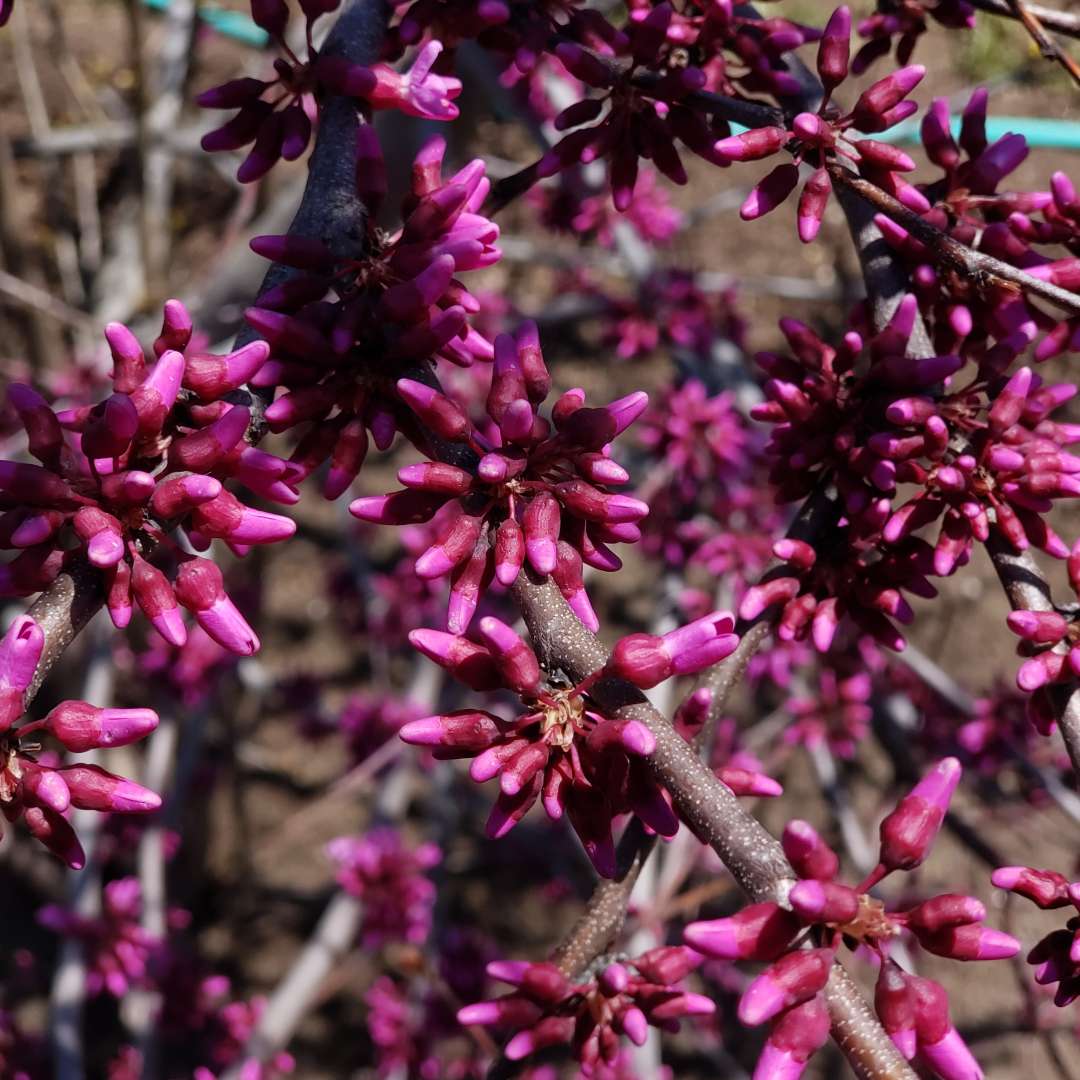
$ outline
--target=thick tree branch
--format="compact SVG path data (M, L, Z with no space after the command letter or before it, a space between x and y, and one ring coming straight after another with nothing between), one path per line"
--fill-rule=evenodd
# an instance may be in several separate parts
M795 876L778 843L737 801L731 791L720 782L664 717L652 708L637 689L622 681L608 678L598 681L589 692L606 709L647 725L656 740L656 750L647 761L655 777L671 794L682 819L702 841L712 846L752 901L782 900ZM513 595L523 615L537 653L545 667L562 670L576 682L605 666L608 654L602 643L575 617L553 583L524 570L513 587ZM858 1076L880 1080L913 1080L914 1075L846 973L838 966L828 984L827 995L837 1040Z

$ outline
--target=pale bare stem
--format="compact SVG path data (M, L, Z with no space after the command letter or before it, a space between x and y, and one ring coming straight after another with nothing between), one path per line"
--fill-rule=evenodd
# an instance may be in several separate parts
M1046 28L1067 36L1080 38L1080 14L1067 10L1047 7L1035 4L1024 4L1026 10ZM1007 0L968 0L972 7L987 13L1013 19L1020 17L1014 5Z
M627 719L635 719L650 729L656 741L656 749L647 762L656 779L669 791L684 823L717 853L745 892L755 901L782 899L795 876L776 840L740 806L731 791L717 779L668 721L645 701L640 691L624 682L611 678L598 681L589 692L605 709ZM548 670L560 670L577 682L605 666L608 652L599 640L577 620L553 583L525 570L512 588L513 596L525 620L537 655ZM848 976L837 966L826 991L836 1039L858 1076L880 1080L914 1080L914 1075Z

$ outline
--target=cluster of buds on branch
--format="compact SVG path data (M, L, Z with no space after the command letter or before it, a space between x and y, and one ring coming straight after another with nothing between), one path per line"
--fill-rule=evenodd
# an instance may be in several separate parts
M737 1015L747 1026L773 1022L756 1077L795 1080L829 1033L828 1011L822 995L840 945L868 950L880 964L875 1006L884 1027L907 1059L919 1055L942 1080L967 1080L981 1074L962 1039L949 1022L946 991L931 980L906 973L889 955L890 945L906 931L931 953L957 960L990 960L1014 956L1021 945L1006 933L981 926L987 911L975 897L946 893L899 911L891 911L869 891L894 871L912 871L926 861L962 772L956 759L945 759L926 775L881 823L879 864L857 888L836 882L840 859L806 821L789 821L782 836L784 851L798 875L783 904L768 901L748 907L728 918L690 924L683 935L688 945L720 960L762 960L770 965L748 985L740 1001Z

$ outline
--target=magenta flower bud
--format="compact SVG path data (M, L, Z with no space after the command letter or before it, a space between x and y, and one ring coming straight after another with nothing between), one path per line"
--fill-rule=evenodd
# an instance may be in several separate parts
M1054 644L1063 639L1068 631L1068 621L1057 612L1033 611L1020 610L1011 612L1007 617L1007 623L1010 629L1023 639L1038 644Z
M924 861L939 831L953 793L961 775L961 764L954 758L946 758L937 764L915 787L882 822L880 827L881 849L881 863L889 870L911 870Z
M1019 668L1016 681L1020 690L1030 693L1058 680L1061 676L1067 659L1058 653L1044 652L1028 660Z
M740 217L746 221L756 220L775 209L785 201L797 185L799 174L797 167L788 162L777 166L752 188L740 209Z
M601 992L608 997L614 997L623 992L629 984L630 974L622 964L612 962L600 974L597 981Z
M522 695L532 695L537 691L540 679L540 668L535 654L510 626L498 619L489 616L481 620L478 628L481 636L490 649L499 668L505 678L509 688Z
M457 1019L463 1026L475 1025L517 1027L534 1023L541 1017L542 1011L539 1006L523 997L512 995L493 1001L475 1003L464 1007L457 1012Z
M485 648L461 636L424 628L412 631L408 635L410 643L427 657L446 669L458 679L474 690L491 690L503 686L500 670L490 652Z
M1010 377L1004 388L999 392L988 413L989 431L997 437L1017 423L1024 411L1032 386L1033 374L1030 368L1022 367Z
M410 280L391 287L379 299L379 311L396 322L406 322L417 319L443 296L450 284L455 270L455 259L449 255L440 255L433 259L424 270Z
M916 931L934 933L946 928L981 922L986 916L985 906L976 898L959 894L942 894L912 908L906 914L906 923Z
M499 428L506 443L528 443L532 440L536 419L536 415L530 403L522 398L509 403L503 412Z
M614 72L603 60L577 45L569 42L562 42L555 47L555 54L571 74L588 85L597 88L605 88L611 86L616 78Z
M580 621L589 629L595 632L599 629L599 622L584 587L582 558L579 552L567 542L560 540L557 545L556 567L552 572L552 578L571 609Z
M818 233L832 189L832 185L827 172L823 167L813 173L804 186L798 205L797 227L800 238L804 243L811 242Z
M800 569L805 570L810 569L816 561L816 553L810 545L803 541L795 539L784 538L774 543L772 550L774 555L779 559L789 562Z
M793 910L809 922L820 922L836 924L843 924L853 921L860 907L860 896L855 890L841 884L811 880L802 880L792 887L789 899Z
M908 976L890 959L886 958L882 964L875 990L874 1006L883 1026L906 1059L912 1059L917 1049L916 1022L916 999Z
M784 852L800 877L822 881L831 881L836 875L839 869L839 858L808 822L796 819L787 823L783 831L781 841Z
M349 506L349 512L359 519L379 524L396 525L416 524L429 521L446 501L445 495L416 490L405 490L386 495L362 497L352 501Z
M116 390L129 394L139 384L144 376L146 360L138 341L128 328L122 324L113 322L106 325L104 333L113 359L113 379Z
M494 344L495 355L493 369L492 381L486 401L486 409L490 417L497 423L501 420L503 412L510 403L528 397L524 374L519 361L517 344L510 334L501 334L496 337Z
M875 130L876 124L908 95L923 78L926 69L921 65L911 65L895 72L875 83L861 94L851 113L857 125L865 130Z
M769 607L777 603L785 603L798 595L801 589L801 584L798 579L790 577L779 577L751 587L742 600L739 610L739 618L746 620L754 620Z
M500 728L497 719L490 714L473 710L465 710L455 713L434 716L407 722L400 728L398 735L403 741L412 745L436 747L468 754L479 753L489 748L500 734Z
M684 940L690 947L710 957L727 960L743 959L747 960L770 961L783 954L803 925L795 915L770 901L745 907L731 917L689 924L684 931Z
M833 960L833 950L826 948L788 952L751 982L741 997L738 1008L738 1016L741 1022L750 1026L761 1024L782 1012L811 999L823 988L828 979Z
M70 824L60 815L50 810L36 807L28 807L23 816L23 821L33 836L72 869L82 869L85 865L85 854Z
M112 570L107 579L106 604L111 620L119 630L129 625L132 610L130 580L131 582L131 571L126 562L119 562Z
M286 0L251 0L251 14L252 20L272 37L281 37L284 33L289 17L289 10Z
M931 1044L919 1041L919 1051L925 1060L943 1080L982 1080L984 1073L955 1028L950 1027L944 1036L936 1042Z
M173 440L169 448L169 461L176 466L196 472L208 472L227 454L236 447L247 431L250 419L250 411L246 406L234 405L221 415L217 420L198 431Z
M139 429L139 416L131 397L122 393L115 393L91 410L82 429L82 449L87 456L94 459L110 458L125 453Z
M615 1023L630 1040L637 1046L644 1046L648 1037L648 1021L643 1012L635 1007L631 1007L617 1017Z
M96 748L128 745L143 738L158 726L158 715L151 709L102 709L81 701L64 701L51 710L45 719L45 728L71 752L82 752Z
M869 139L855 140L853 145L858 149L863 161L878 168L890 171L912 171L916 167L913 159L897 147L891 144Z
M7 731L11 725L23 712L23 694L33 678L44 644L44 634L37 622L28 615L20 615L12 622L0 643L0 732Z
M251 307L244 312L245 321L268 342L275 352L284 352L299 357L319 359L329 356L333 353L329 343L318 329L306 320L263 308Z
M752 1080L796 1080L802 1074L809 1059L829 1038L830 1022L827 1006L820 996L816 996L782 1014L772 1027L756 1066Z
M195 103L202 108L225 109L235 109L259 98L269 84L258 79L249 77L241 77L208 89L195 96Z
M70 765L57 770L70 790L72 805L78 808L103 812L145 813L158 809L161 805L161 799L156 793L122 777L110 773L95 765Z
M196 620L210 638L234 654L242 656L252 655L261 647L258 637L226 594L220 569L211 560L194 557L180 563L174 587L175 595L180 604L195 615Z
M1016 955L1022 947L1016 939L1001 931L975 925L952 926L933 932L925 932L913 925L913 929L924 948L940 956L963 961L1003 959Z
M851 16L850 11L846 4L834 9L825 27L819 44L817 56L817 70L827 97L847 77L849 64L850 50Z
M783 787L776 781L764 774L733 766L725 766L716 770L717 777L737 796L768 797L777 797L783 794Z
M465 437L471 426L468 418L451 399L422 383L408 379L400 379L397 383L398 392L406 403L433 432L441 438L453 441L459 440Z
M618 485L629 483L630 475L625 469L612 459L599 453L587 453L576 456L575 464L581 473L586 479L595 484Z
M415 574L422 579L434 579L444 576L465 560L472 554L483 525L482 518L460 512L438 539L417 558L415 565Z
M583 480L571 480L557 484L554 489L560 501L573 513L588 520L616 524L635 522L647 516L649 505L631 496L606 494Z
M269 357L269 346L265 341L256 340L225 356L206 353L194 354L187 357L182 380L184 387L193 391L202 402L218 401L227 393L247 383L259 370Z
M650 982L666 986L670 986L680 982L701 965L702 958L688 948L681 946L662 946L651 950L635 958L632 963L641 975Z
M88 559L94 565L104 569L114 566L123 558L125 546L122 534L123 528L121 524L115 517L96 507L83 507L72 517L72 525L76 533L86 546Z
M154 489L150 502L155 515L162 521L168 521L189 512L198 506L217 498L222 492L221 482L210 476L186 475L188 476L166 476Z
M71 804L71 793L63 778L54 770L40 766L30 760L22 760L20 764L22 771L21 792L25 800L61 814L68 810Z
M558 500L549 492L541 491L528 504L523 515L522 524L525 541L525 551L530 564L540 574L550 574L555 570L558 557L557 542L561 521L561 512Z
M132 561L131 586L132 592L140 608L163 639L170 644L177 646L183 645L187 639L187 632L172 588L163 572L136 554Z
M756 160L775 154L782 148L788 138L788 132L781 126L768 126L751 130L716 141L713 146L713 153L730 162L742 162Z
M644 689L653 687L673 674L672 660L664 645L663 639L657 636L643 633L635 633L622 638L615 646L607 665L608 672Z
M539 341L539 332L536 323L530 319L520 325L514 335L518 352L518 358L525 380L529 400L535 404L545 400L551 390L551 377L544 362Z
M574 1030L574 1023L571 1019L557 1016L549 1016L541 1020L531 1028L519 1032L508 1041L503 1052L510 1061L518 1061L549 1046L563 1045L569 1042Z
M138 432L140 438L149 438L159 434L179 394L186 362L182 353L168 349L163 352L150 372L131 393L131 398L138 414L139 421Z
M1052 909L1069 905L1068 880L1058 872L1050 870L1041 870L1020 866L1007 866L996 869L991 876L991 881L996 887L1014 892L1030 900L1043 909Z
M192 512L191 523L195 531L207 537L223 539L231 543L250 544L274 543L288 538L296 532L296 522L285 516L252 509L243 504L227 491L223 490L217 497L196 507Z
M167 351L183 353L190 341L193 330L192 319L184 304L176 299L167 299L163 305L163 316L161 330L153 346L155 355L159 357Z
M473 477L466 471L455 466L440 462L423 462L403 467L398 472L398 479L405 487L449 495L462 495L471 489Z
M520 525L512 518L507 517L500 525L496 533L494 550L495 560L495 577L504 587L509 587L517 578L525 559L525 539Z

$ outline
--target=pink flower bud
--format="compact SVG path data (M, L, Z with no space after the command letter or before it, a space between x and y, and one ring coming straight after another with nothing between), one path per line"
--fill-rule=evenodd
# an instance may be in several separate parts
M591 631L596 632L599 628L599 622L584 587L582 558L579 552L567 542L560 540L557 545L557 558L555 568L552 572L552 578L568 605L580 621Z
M70 751L81 752L96 748L127 745L143 738L158 726L158 715L151 709L102 709L81 701L64 701L51 710L45 719L45 728Z
M755 1069L754 1080L796 1080L802 1074L809 1059L829 1038L830 1020L826 1004L819 995L784 1012L772 1027Z
M777 797L783 794L783 788L777 781L761 773L733 766L725 766L716 770L716 775L736 796Z
M860 907L860 896L855 890L841 884L811 880L803 880L794 885L790 894L790 902L793 910L809 922L818 922L840 924L848 923L854 919Z
M522 520L525 542L525 549L530 565L540 574L549 574L554 571L558 559L557 544L561 520L559 501L548 491L540 491L527 505Z
M680 982L700 966L702 961L700 956L684 946L663 946L651 950L635 958L631 963L648 981L666 986L670 986Z
M174 585L176 598L186 608L194 614L197 622L210 637L224 648L240 656L252 655L260 648L259 638L226 594L220 569L210 560L193 557L181 562Z
M845 4L834 10L825 27L819 44L817 56L817 70L827 97L847 77L849 64L850 48L851 18L850 10Z
M1030 900L1043 909L1052 909L1069 905L1068 881L1062 874L1051 870L1041 870L1020 866L1007 866L996 869L991 876L991 881L996 887L1014 892Z
M468 418L456 404L444 395L422 383L409 379L400 379L397 383L398 392L406 403L433 432L441 438L453 441L459 440L465 437L471 426Z
M770 961L781 955L802 927L797 917L774 903L767 902L748 906L728 918L692 923L684 929L684 940L689 946L704 954L718 959L731 960L736 959Z
M875 990L874 1006L883 1026L906 1059L911 1059L915 1055L917 1047L916 1026L916 997L907 975L891 960L886 958L882 964Z
M458 635L427 629L419 629L410 632L408 636L411 644L430 659L439 664L472 689L477 690L490 690L502 687L504 683L500 671L491 654L486 648Z
M247 383L259 370L269 357L269 345L264 341L256 340L225 356L206 353L188 355L183 374L183 386L193 391L202 402L218 401L227 393Z
M913 925L913 929L924 948L935 954L957 960L990 960L1006 958L1016 955L1020 950L1020 943L1008 934L994 929L969 924L949 927L933 932L925 932Z
M875 83L861 94L851 113L858 126L865 130L878 130L876 126L884 116L906 97L923 78L926 69L921 65L911 65L895 72Z
M489 713L472 710L463 710L450 714L433 716L405 723L400 729L398 735L403 741L412 745L436 747L466 755L478 753L489 748L500 734L499 721Z
M796 819L786 825L782 834L782 846L785 854L800 877L826 881L833 880L839 869L839 858L824 841L809 823Z
M131 584L134 596L144 614L164 640L175 646L183 645L187 639L187 634L173 590L163 572L135 554L132 565Z
M799 176L798 168L790 163L784 163L777 166L752 188L740 209L740 217L746 221L756 220L775 209L785 201L797 185Z
M1038 644L1054 644L1063 639L1068 631L1068 622L1063 616L1056 612L1018 610L1011 612L1007 617L1007 624L1012 631L1025 640Z
M349 506L349 512L359 519L380 524L393 525L416 524L430 520L446 501L446 496L418 490L405 490L386 495L364 497L353 500Z
M72 805L78 808L102 812L143 813L158 809L161 805L161 799L157 794L133 782L105 771L96 765L70 765L57 770L70 790Z
M788 952L751 982L741 997L738 1008L738 1017L744 1024L755 1026L815 996L826 985L833 960L833 950L826 948Z
M82 869L85 864L85 854L71 825L60 815L48 809L28 806L23 817L23 821L33 836L72 869Z
M490 649L497 665L503 674L509 688L522 695L533 695L539 686L540 676L539 663L531 648L505 622L489 616L481 620L478 628L481 636Z
M742 162L756 160L772 155L780 150L788 138L788 132L781 126L766 126L721 139L714 143L713 150L716 155L731 162Z
M889 870L911 870L924 861L936 837L961 774L961 766L955 758L946 758L937 764L915 787L882 822L880 827L881 849L881 863Z
M101 459L118 456L128 449L139 428L139 416L130 395L115 393L110 397L91 409L82 430L82 449L88 458Z

